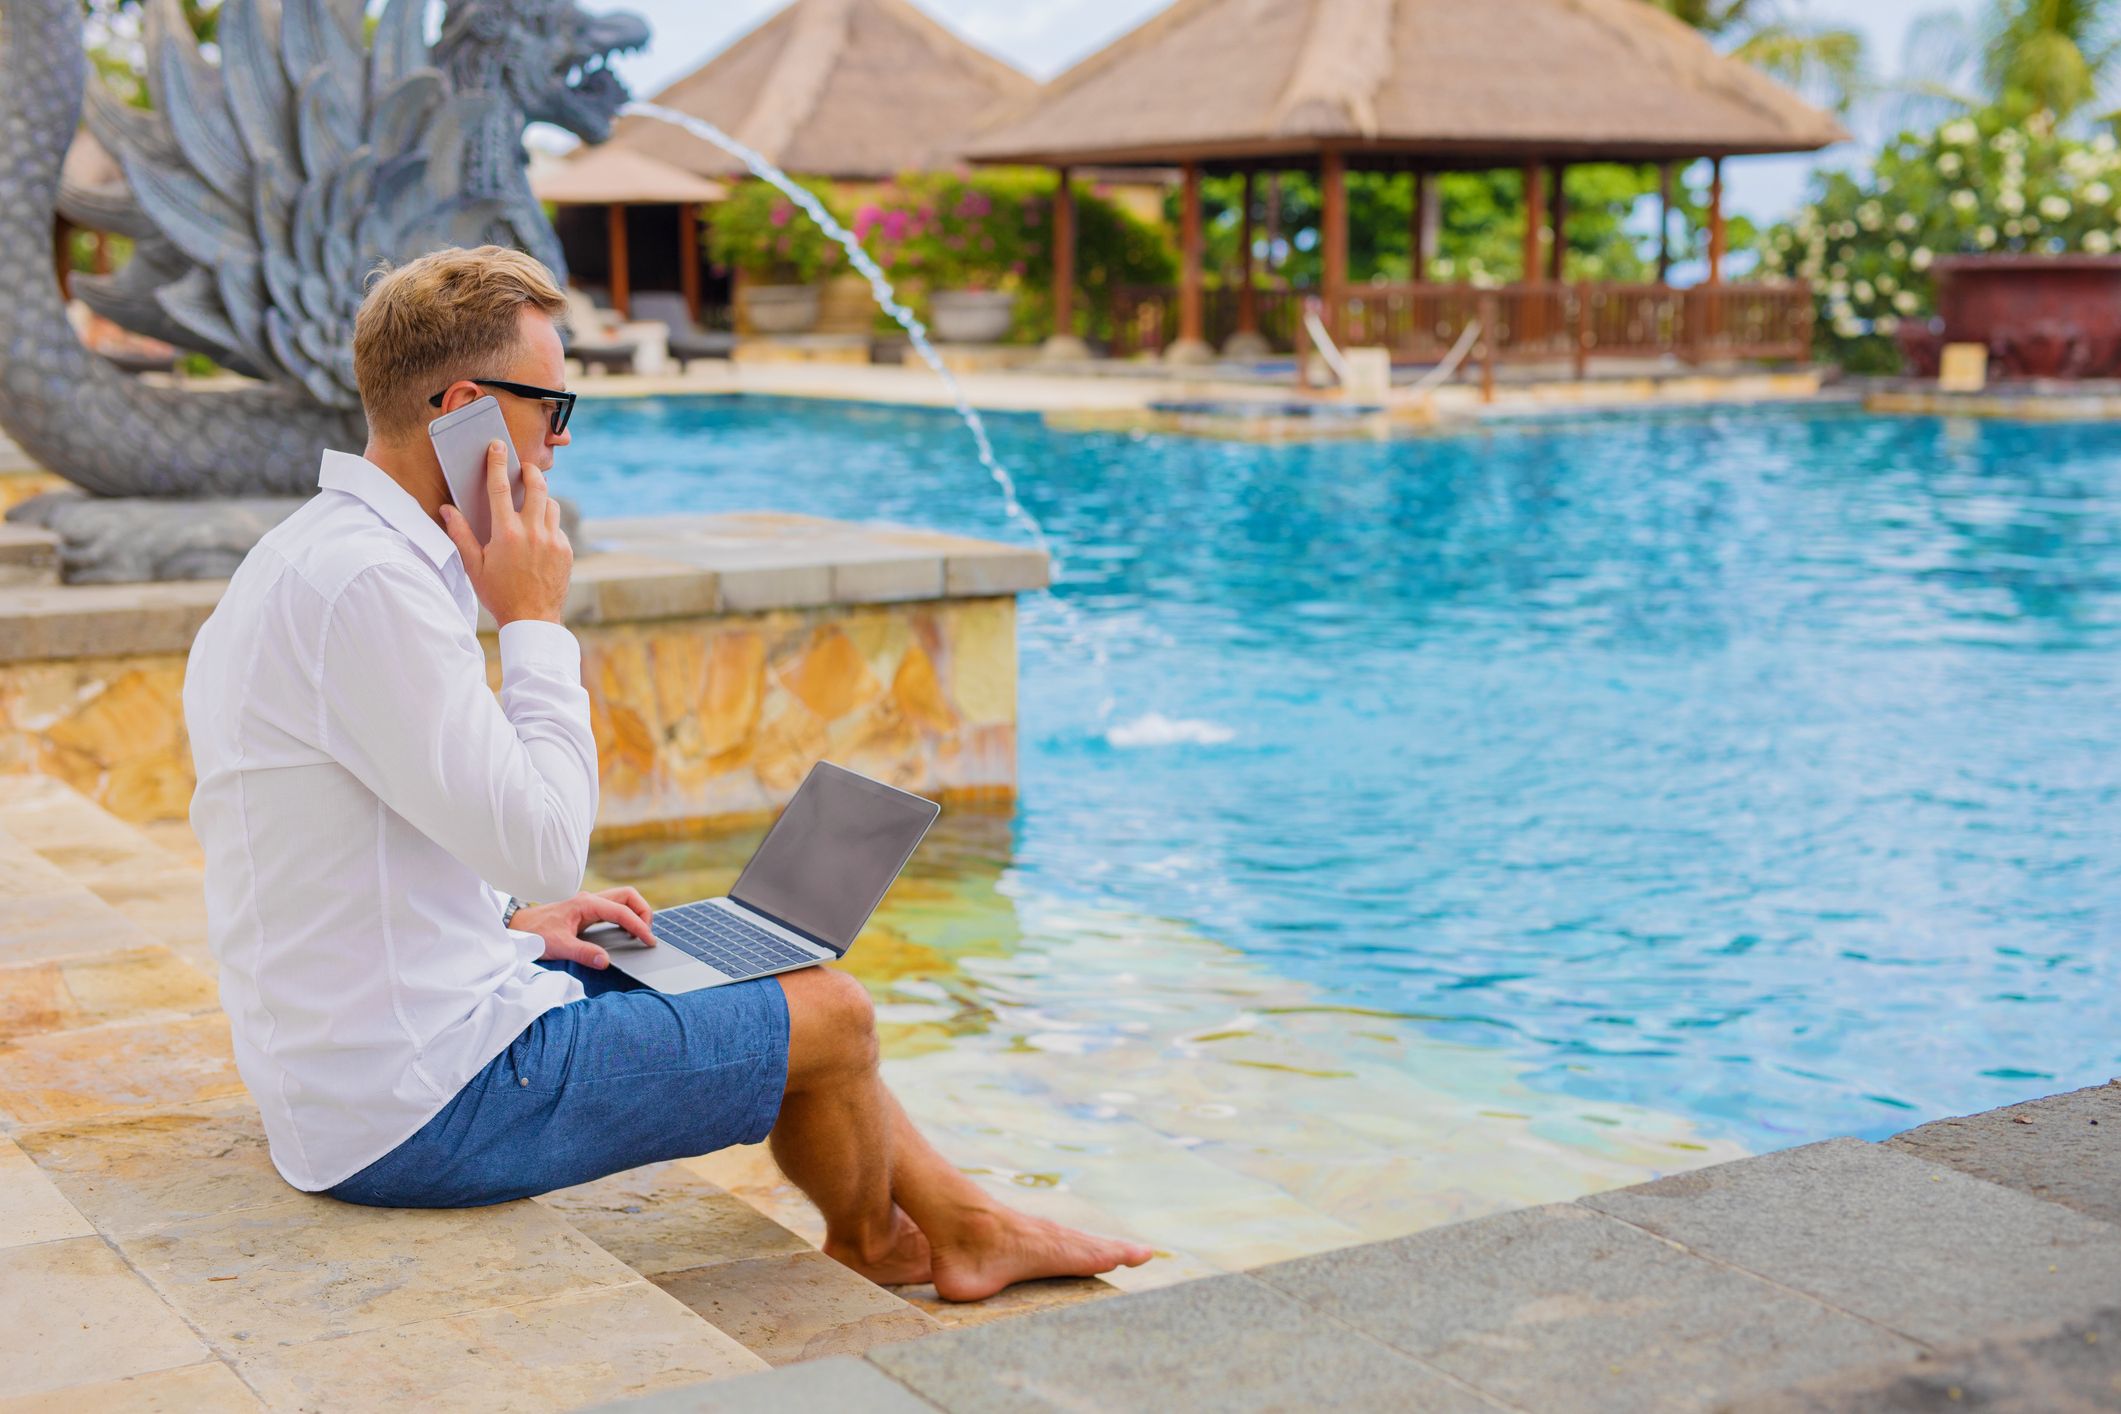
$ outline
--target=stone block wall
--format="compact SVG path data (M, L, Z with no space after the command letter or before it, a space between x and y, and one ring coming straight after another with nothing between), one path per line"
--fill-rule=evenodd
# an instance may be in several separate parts
M759 816L783 804L814 762L825 759L934 797L1007 799L1016 783L1016 591L1044 582L1043 556L922 533L853 528L791 518L700 517L661 524L654 544L612 522L622 548L580 558L568 621L580 640L603 781L599 828L607 837ZM217 585L191 584L0 590L0 772L55 776L124 820L142 824L185 819L194 782L180 706L186 647L218 597ZM498 685L499 663L488 632L489 677Z

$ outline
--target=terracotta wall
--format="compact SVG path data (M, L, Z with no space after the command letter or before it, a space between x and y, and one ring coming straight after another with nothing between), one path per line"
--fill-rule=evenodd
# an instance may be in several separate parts
M705 820L763 814L782 804L812 763L824 757L912 790L936 795L1005 798L1014 791L1016 758L1015 601L1007 597L854 607L832 607L579 628L602 775L601 833L657 832ZM181 715L182 656L159 655L0 664L0 772L44 772L60 778L122 818L139 823L185 818L193 777Z

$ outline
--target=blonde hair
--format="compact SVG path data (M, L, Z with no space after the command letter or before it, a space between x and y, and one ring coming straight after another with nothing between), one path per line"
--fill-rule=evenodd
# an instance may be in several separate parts
M356 318L353 345L355 377L372 433L387 436L422 427L435 416L427 401L435 392L460 379L503 376L507 360L519 346L521 310L535 307L559 324L568 304L548 268L531 256L507 247L489 245L471 249L444 249L395 268L378 268Z

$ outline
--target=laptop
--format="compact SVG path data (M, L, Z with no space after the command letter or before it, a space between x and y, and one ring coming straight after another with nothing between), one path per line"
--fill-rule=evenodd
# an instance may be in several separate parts
M936 803L823 761L815 765L749 861L728 895L655 911L651 930L659 946L649 947L615 925L597 925L581 935L607 949L611 967L662 993L684 993L787 972L843 958L941 811Z

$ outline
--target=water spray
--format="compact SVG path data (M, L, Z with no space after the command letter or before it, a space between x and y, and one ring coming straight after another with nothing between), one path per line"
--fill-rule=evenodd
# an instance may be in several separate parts
M975 441L980 462L1001 489L1006 515L1026 530L1052 567L1052 583L1059 580L1063 565L1040 521L1022 504L1014 478L998 459L983 419L928 336L927 328L911 310L899 301L888 278L857 237L838 222L815 195L797 184L787 173L753 149L706 120L654 103L635 101L622 106L621 113L663 120L726 152L800 208L845 251L853 268L867 281L880 308L905 330L915 350L942 382ZM1049 584L1045 592L1072 629L1071 637L1088 647L1100 678L1109 687L1109 664L1104 645L1086 631L1074 607L1054 594ZM1109 719L1116 703L1108 691L1100 707L1100 718Z

